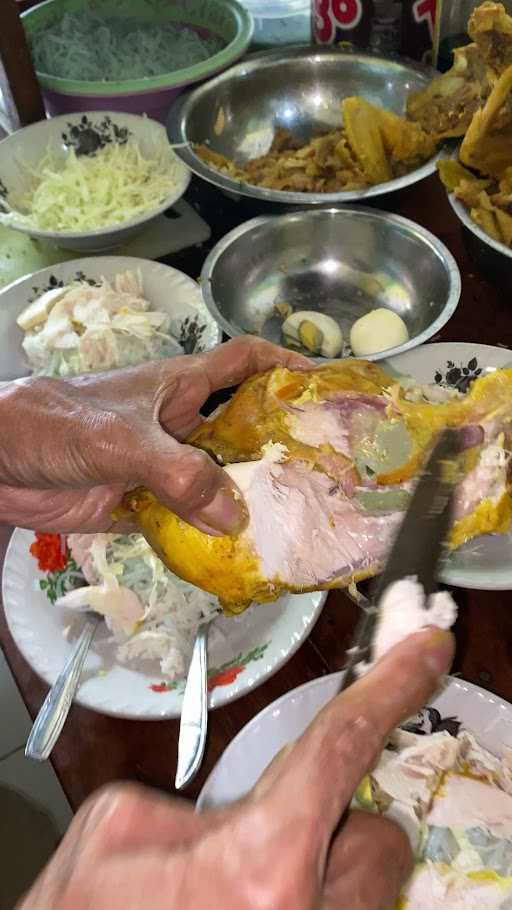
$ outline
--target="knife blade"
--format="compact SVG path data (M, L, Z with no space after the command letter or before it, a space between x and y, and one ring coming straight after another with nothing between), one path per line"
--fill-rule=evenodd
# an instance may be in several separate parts
M377 603L387 588L398 579L414 575L423 586L426 596L435 592L437 585L437 570L451 522L451 506L455 483L454 472L446 468L460 452L460 432L451 429L444 431L434 448L412 496L410 504L400 527L383 571L376 582L372 600Z
M363 613L356 630L351 648L347 651L348 661L340 691L345 689L357 679L356 666L369 658L379 611L379 602L387 588L396 581L413 575L423 587L426 597L434 593L437 587L437 572L452 518L453 495L456 482L455 472L449 469L449 465L460 452L460 435L457 430L444 430L435 446L422 473L392 547L384 569L377 581L372 592L371 601L361 596L360 603Z

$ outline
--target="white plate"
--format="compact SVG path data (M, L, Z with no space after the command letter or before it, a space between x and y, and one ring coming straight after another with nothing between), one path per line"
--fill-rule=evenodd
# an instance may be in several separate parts
M171 333L177 336L186 322L196 320L199 327L203 326L200 337L198 350L204 351L212 349L222 341L222 332L204 304L199 286L195 281L183 273L169 266L153 261L131 257L113 256L98 256L71 260L41 270L14 282L0 292L0 382L22 377L32 373L21 348L24 334L17 326L16 319L37 294L59 282L64 284L76 279L78 273L84 274L86 278L98 280L103 277L110 280L121 272L128 270L141 270L144 294L153 309L171 314Z
M440 381L444 384L463 391L469 381L490 370L512 366L512 351L505 348L469 343L438 343L424 345L401 355L383 361L378 365L385 371L412 378L420 383L430 383ZM442 582L450 585L481 590L512 590L512 530L506 534L482 536L467 544L450 556L441 573Z
M208 661L212 671L210 707L215 708L237 699L269 678L291 657L310 633L322 609L327 595L317 593L283 597L274 604L256 605L239 617L230 619L222 617L215 621L218 634L213 635ZM30 555L29 548L34 539L34 532L18 529L14 533L8 548L3 571L2 588L3 603L9 629L19 649L32 668L50 685L54 682L72 649L72 643L65 638L64 631L72 622L74 631L80 627L81 619L73 612L52 606L39 584L48 577L38 570L36 560ZM137 719L164 719L180 716L183 691L182 682L164 691L154 691L163 680L157 662L148 662L139 669L132 669L115 662L115 646L108 641L105 627L97 633L86 662L76 701L83 706L108 715Z
M327 702L338 693L342 674L338 673L309 682L289 692L268 706L247 724L229 745L207 780L199 796L197 807L200 811L224 806L237 800L250 791L268 765L283 747L297 739ZM452 678L441 693L417 719L423 732L432 732L438 729L450 729L457 720L475 734L482 746L497 755L512 745L512 705L471 683ZM432 707L438 711L442 718L432 712Z

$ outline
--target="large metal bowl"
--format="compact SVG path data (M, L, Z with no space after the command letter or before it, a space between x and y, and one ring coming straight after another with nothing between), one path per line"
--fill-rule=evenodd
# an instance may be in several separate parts
M227 234L216 246L205 261L201 276L201 286L206 305L224 331L231 336L249 333L258 334L275 342L281 342L281 320L274 315L276 302L289 303L294 309L317 310L330 315L338 321L347 340L355 320L376 307L386 307L398 313L405 321L411 338L404 345L367 357L373 361L401 353L432 338L451 317L458 303L461 290L460 274L453 256L434 235L407 219L364 207L338 209L311 209L279 216L260 217L249 221Z
M208 143L213 150L242 163L268 151L277 128L285 128L306 143L314 135L337 128L342 124L341 103L346 96L360 95L373 103L402 115L409 93L424 88L436 74L431 68L403 60L393 60L358 52L346 52L328 47L313 48L308 46L268 52L251 57L183 97L171 110L167 124L170 140L178 146L175 151L193 172L225 191L269 203L283 203L287 205L337 205L390 193L421 180L435 170L437 155L409 174L364 190L336 193L311 193L280 191L240 183L210 167L195 154L193 144Z

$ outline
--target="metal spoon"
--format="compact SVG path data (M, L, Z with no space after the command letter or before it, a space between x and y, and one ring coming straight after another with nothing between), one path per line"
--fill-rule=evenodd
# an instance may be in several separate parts
M25 749L25 756L36 761L44 761L48 758L61 732L67 717L79 683L84 663L90 646L98 626L103 617L90 612L74 650L47 696L32 727Z
M208 667L207 647L209 630L213 619L199 626L195 641L184 694L181 715L177 767L175 779L175 790L181 790L194 779L202 763L206 742L208 719L208 693L207 689Z

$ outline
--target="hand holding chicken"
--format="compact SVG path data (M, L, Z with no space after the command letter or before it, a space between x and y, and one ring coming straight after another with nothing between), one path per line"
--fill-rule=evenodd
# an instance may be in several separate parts
M241 383L247 377L281 364L298 370L309 362L300 355L284 351L260 339L242 338L221 346L209 354L176 358L116 372L84 376L66 380L30 378L0 385L0 521L42 531L79 532L107 531L113 526L112 512L126 491L142 483L175 512L207 534L227 534L240 528L245 519L244 503L230 478L206 454L181 442L201 423L200 409L212 392Z

